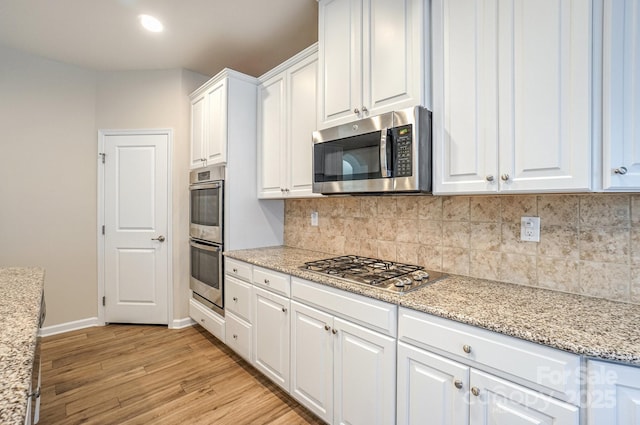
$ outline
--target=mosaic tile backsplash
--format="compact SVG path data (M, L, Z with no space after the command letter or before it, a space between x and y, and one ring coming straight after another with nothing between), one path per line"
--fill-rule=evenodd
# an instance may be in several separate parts
M354 254L422 265L428 269L468 276L538 287L620 301L640 304L640 195L614 194L590 194L586 195L550 195L439 197L426 195L408 196L374 196L317 198L285 201L285 245L337 254ZM520 242L520 220L522 216L538 216L541 220L541 242ZM311 211L319 213L319 226L311 226Z

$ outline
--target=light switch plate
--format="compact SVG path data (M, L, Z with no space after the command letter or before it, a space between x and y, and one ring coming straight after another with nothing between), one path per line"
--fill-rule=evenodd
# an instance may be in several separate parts
M521 217L521 240L523 241L540 242L540 217Z

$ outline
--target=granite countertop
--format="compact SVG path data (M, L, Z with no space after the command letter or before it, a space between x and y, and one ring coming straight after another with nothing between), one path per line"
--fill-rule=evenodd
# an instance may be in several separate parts
M27 395L30 383L39 325L44 279L44 270L39 268L0 268L0 424L20 424L24 423L27 405Z
M394 293L313 273L299 269L304 262L331 257L336 255L286 247L270 247L226 252L225 256L313 281L409 308L574 353L598 359L628 363L640 366L640 306L548 290L454 275L449 276L430 285L405 294Z

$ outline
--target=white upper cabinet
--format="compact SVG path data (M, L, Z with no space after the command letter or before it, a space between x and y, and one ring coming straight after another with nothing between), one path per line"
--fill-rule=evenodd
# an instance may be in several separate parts
M591 190L592 112L592 0L554 0L499 2L495 0L433 0L433 75L434 193L545 192L582 191Z
M260 78L259 99L258 155L259 161L258 194L259 198L282 198L320 196L312 193L312 132L316 130L317 68L317 45L313 45L266 74Z
M319 0L319 81L318 128L325 128L401 108L426 104L428 84L430 79L427 52L428 40L426 0Z
M234 125L247 125L237 120L243 117L230 117L229 110L251 108L255 110L255 92L256 80L252 77L231 70L225 69L211 79L191 94L191 148L190 165L191 169L214 164L224 164L228 162L227 154L229 129L228 128L230 121Z
M608 190L640 190L640 32L640 0L604 0L603 52L603 189Z

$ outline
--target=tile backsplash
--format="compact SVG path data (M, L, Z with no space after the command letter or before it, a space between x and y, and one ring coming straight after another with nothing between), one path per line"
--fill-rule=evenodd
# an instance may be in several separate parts
M285 245L335 254L354 254L422 265L426 268L449 273L539 287L632 303L640 303L640 195L616 194L583 194L577 195L465 196L446 197L422 195L408 196L376 196L316 198L285 201ZM520 220L522 216L538 216L541 220L541 242L520 242ZM318 211L319 226L311 226L311 211Z

